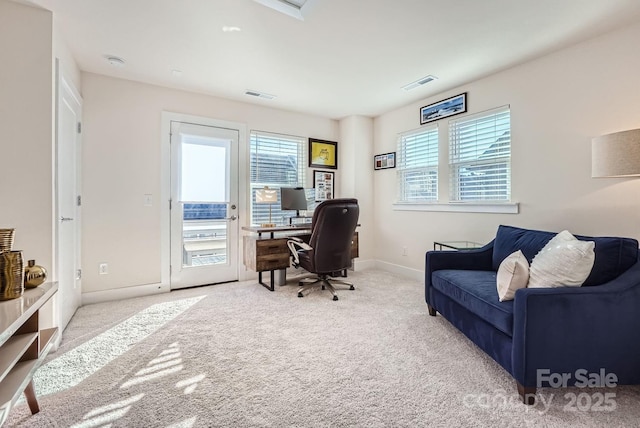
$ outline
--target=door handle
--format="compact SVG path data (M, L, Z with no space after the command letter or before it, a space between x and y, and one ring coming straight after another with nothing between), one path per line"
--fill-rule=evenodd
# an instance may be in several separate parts
M233 215L227 218L225 219L229 220L234 221L237 219L237 216Z
M62 222L69 221L73 221L74 219L72 218L61 216L60 221Z

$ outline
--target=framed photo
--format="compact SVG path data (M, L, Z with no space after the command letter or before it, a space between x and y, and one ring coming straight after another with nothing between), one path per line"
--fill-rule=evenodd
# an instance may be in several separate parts
M396 164L396 152L390 152L390 153L375 155L374 158L374 169L377 170L391 168L395 168Z
M334 198L334 172L314 170L313 173L314 181L315 197L315 201L323 201Z
M463 93L429 105L420 108L420 125L450 116L463 113L467 111L467 104L466 100L467 92Z
M309 138L309 167L313 167L333 169L337 169L337 142Z

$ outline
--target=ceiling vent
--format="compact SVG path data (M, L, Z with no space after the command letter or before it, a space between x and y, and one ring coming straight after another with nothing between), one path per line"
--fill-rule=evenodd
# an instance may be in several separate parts
M404 86L403 87L404 90L407 91L414 89L432 81L437 80L437 77L436 77L432 75L428 75L416 81L411 83Z
M257 97L265 99L274 99L277 97L274 95L252 90L247 90L244 95L247 95Z

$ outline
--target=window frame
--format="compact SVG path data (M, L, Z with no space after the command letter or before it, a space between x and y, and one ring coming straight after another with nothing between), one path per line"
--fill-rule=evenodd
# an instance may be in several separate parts
M437 203L439 195L439 129L438 124L430 124L420 128L398 134L396 161L396 184L397 188L395 204L410 205L430 203ZM426 175L432 175L436 177L426 177L425 183L417 183L418 186L426 186L434 188L429 191L434 196L421 198L408 196L411 191L406 188L412 184L407 178L407 173L426 173ZM408 148L407 145L413 143L418 145L424 137L426 146L422 148ZM435 182L428 183L429 179Z
M279 188L284 187L305 187L306 181L307 142L308 138L300 136L255 130L250 130L249 135L249 148L248 152L249 174L249 224L258 224L267 223L271 211L271 223L278 223L296 214L280 211L280 195ZM291 160L293 145L290 149L291 153L277 153L281 150L268 151L269 143L275 146L282 145L295 144L295 182L287 180L260 179L260 167L258 158L260 154L273 157L282 156L283 158L287 157ZM273 189L278 189L278 202L271 204L255 204L255 191L266 186ZM262 144L267 148L259 149L258 144ZM272 174L274 168L267 168Z
M449 202L457 204L496 204L511 203L511 120L510 107L508 105L459 118L449 120ZM469 171L465 180L461 174L464 169ZM485 198L482 193L490 193ZM468 195L464 196L466 186ZM493 150L495 154L486 154Z

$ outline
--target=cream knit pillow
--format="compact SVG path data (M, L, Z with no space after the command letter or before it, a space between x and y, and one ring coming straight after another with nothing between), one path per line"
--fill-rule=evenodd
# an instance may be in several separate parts
M539 253L533 259L530 268L529 288L557 287L566 286L581 286L589 275L595 260L594 241L581 241L576 238L568 231L564 230L551 239Z

